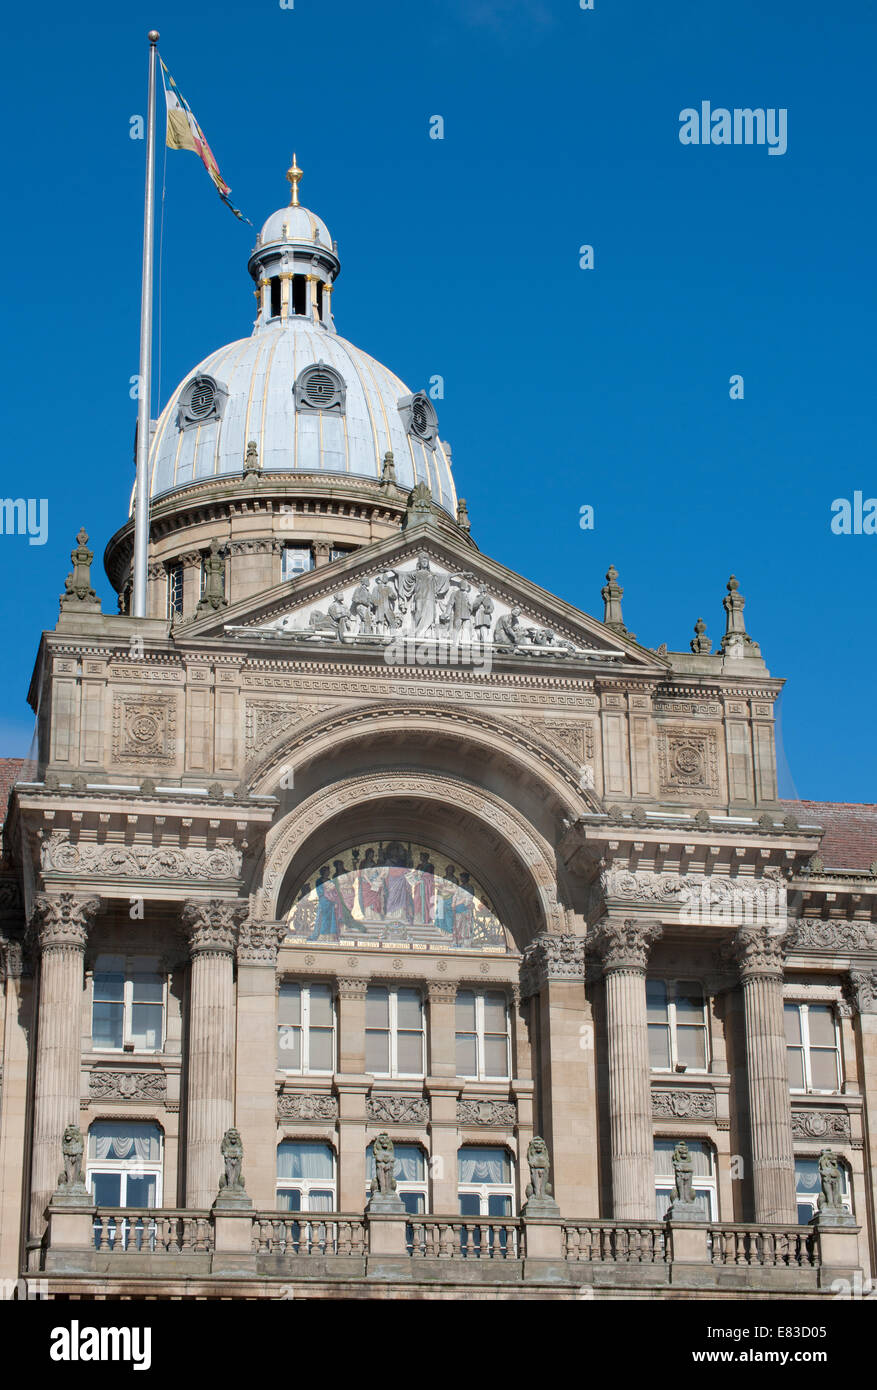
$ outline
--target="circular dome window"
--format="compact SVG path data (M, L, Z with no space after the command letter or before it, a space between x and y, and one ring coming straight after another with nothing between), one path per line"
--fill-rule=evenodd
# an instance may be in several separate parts
M339 373L324 363L320 362L303 369L295 384L294 391L297 410L328 411L343 413L345 401L345 384Z
M430 448L435 449L438 430L437 415L431 402L424 392L418 392L399 401L399 408L407 432Z
M194 384L189 405L190 413L197 418L202 418L208 415L212 409L215 401L215 391L212 383L205 379L201 379Z
M195 378L184 387L179 396L178 424L181 430L198 425L221 416L223 403L227 393L212 377L204 375Z

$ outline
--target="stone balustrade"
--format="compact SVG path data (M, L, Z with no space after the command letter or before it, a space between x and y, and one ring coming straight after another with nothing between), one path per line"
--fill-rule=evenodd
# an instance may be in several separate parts
M512 1260L519 1258L521 1250L521 1221L511 1218L413 1218L410 1224L409 1253L414 1257L448 1259Z
M765 1227L757 1225L711 1225L709 1231L712 1264L730 1266L758 1265L764 1267L818 1267L820 1263L820 1248L816 1233L805 1227Z

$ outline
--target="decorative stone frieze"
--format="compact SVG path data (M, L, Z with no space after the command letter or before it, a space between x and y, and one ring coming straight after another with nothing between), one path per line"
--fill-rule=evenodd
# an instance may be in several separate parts
M714 1119L716 1115L716 1100L714 1090L694 1090L687 1087L673 1090L652 1090L652 1113L656 1118L675 1119Z
M89 1100L150 1101L164 1103L167 1092L167 1084L165 1072L159 1069L144 1071L95 1069L89 1074Z
M283 1092L277 1098L277 1119L282 1120L335 1120L338 1115L338 1100L334 1096L310 1092L298 1093Z
M495 1100L484 1100L466 1099L457 1102L457 1120L460 1125L494 1128L510 1128L515 1125L517 1118L517 1109L514 1103Z
M849 1140L851 1136L851 1128L849 1112L840 1109L820 1110L808 1109L792 1110L792 1132L795 1139L822 1139L827 1138Z
M867 923L828 920L819 918L797 918L792 921L788 941L788 950L822 950L831 952L877 950L877 927Z
M237 943L240 924L247 914L247 904L237 900L211 899L202 901L189 901L184 904L181 915L192 955L211 953L233 955Z
M74 843L64 832L53 832L40 846L41 866L44 873L73 874L88 874L105 877L160 879L233 879L240 876L242 857L241 852L231 845L211 848L142 847L119 844Z
M247 701L245 708L245 745L247 757L260 752L285 732L333 708L332 704L322 703L263 701Z
M602 959L604 973L623 969L645 972L649 954L653 945L662 935L662 927L658 922L634 919L626 919L622 921L608 921L598 924L589 931L587 939L589 949L593 949Z
M719 792L718 748L717 731L708 728L684 726L658 729L658 761L660 790L671 794L692 796L696 798L715 796Z
M381 1123L425 1124L429 1118L429 1101L424 1097L399 1094L373 1094L367 1096L366 1107L367 1116L370 1120Z
M860 1014L870 1014L877 1013L877 968L861 970L851 970L845 992L848 1000Z
M147 696L140 694L117 694L114 699L113 710L112 756L114 762L136 763L141 762L153 765L172 765L176 758L176 728L177 702L176 695L153 693Z
M42 952L60 949L74 949L84 951L92 921L100 906L100 900L97 896L87 897L64 891L56 896L38 894L35 899L32 923Z
M555 934L542 932L525 949L521 965L521 990L526 995L537 993L546 983L554 981L585 981L585 937L569 934Z

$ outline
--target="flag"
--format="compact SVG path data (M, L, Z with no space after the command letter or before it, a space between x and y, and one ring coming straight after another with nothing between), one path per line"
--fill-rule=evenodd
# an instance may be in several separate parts
M252 224L231 202L229 197L231 190L223 179L214 155L194 115L163 61L160 59L167 114L166 144L169 149L192 151L199 156L222 200L238 219Z

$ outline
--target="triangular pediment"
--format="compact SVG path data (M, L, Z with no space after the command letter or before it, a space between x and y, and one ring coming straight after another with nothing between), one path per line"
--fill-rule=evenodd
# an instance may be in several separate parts
M493 660L544 660L559 664L596 661L651 669L660 674L666 661L475 549L426 524L413 527L278 586L185 625L185 637L223 637L234 643L372 651L396 642L489 650Z

